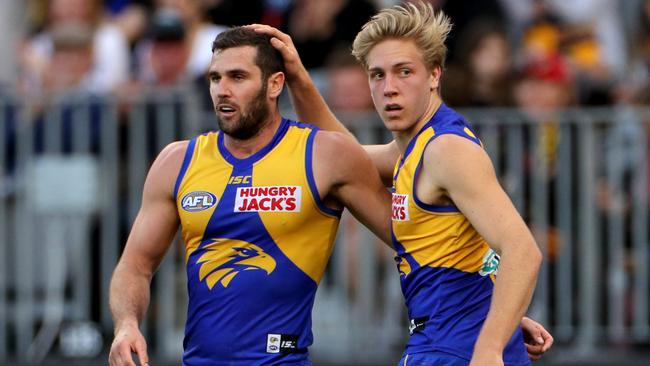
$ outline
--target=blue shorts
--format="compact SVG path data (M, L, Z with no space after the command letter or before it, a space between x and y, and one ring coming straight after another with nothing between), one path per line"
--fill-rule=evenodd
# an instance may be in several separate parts
M470 362L463 358L442 352L421 352L423 353L407 354L403 355L397 366L467 366Z

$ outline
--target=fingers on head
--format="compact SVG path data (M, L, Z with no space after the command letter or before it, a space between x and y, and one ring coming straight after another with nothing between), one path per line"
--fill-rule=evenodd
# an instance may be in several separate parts
M276 37L274 37L270 40L272 44L273 45L277 47L281 46L285 46L284 42L283 42L279 39Z

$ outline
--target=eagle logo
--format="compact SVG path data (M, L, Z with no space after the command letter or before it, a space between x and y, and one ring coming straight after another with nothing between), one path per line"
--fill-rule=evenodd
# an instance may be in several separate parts
M220 283L225 289L236 275L242 271L255 270L263 270L269 275L273 272L276 266L276 261L261 248L254 244L239 240L229 239L213 239L213 241L204 247L205 251L198 260L196 264L200 264L199 277L201 281L205 280L210 291L216 283Z

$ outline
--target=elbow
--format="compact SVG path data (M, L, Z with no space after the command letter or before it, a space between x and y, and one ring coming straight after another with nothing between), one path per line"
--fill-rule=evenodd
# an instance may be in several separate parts
M521 266L519 267L532 275L537 276L541 268L543 257L542 251L532 237L528 240L519 241L519 245L513 245L508 247L508 251L504 250L501 254L503 259L510 256Z

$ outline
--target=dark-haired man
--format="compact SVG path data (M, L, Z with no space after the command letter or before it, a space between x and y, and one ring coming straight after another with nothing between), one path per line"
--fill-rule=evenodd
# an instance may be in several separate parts
M130 352L135 352L141 364L148 364L145 339L138 328L148 305L151 277L167 251L179 224L185 244L189 302L184 344L183 365L309 365L307 347L312 343L311 314L315 293L331 251L342 208L346 207L384 241L389 242L390 198L368 156L358 144L344 134L322 131L281 117L276 103L284 85L283 58L270 44L269 37L245 28L234 28L220 34L214 42L212 62L209 70L210 92L221 131L170 144L159 154L145 181L142 205L111 283L110 303L115 325L115 337L109 358L110 365L134 365Z

